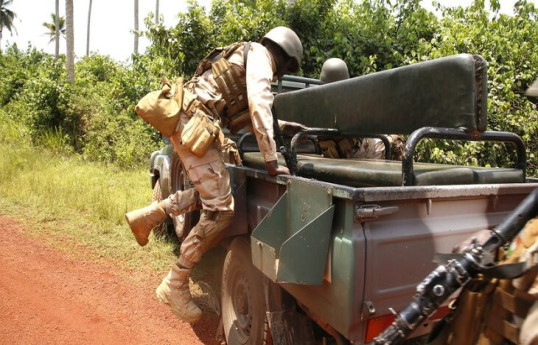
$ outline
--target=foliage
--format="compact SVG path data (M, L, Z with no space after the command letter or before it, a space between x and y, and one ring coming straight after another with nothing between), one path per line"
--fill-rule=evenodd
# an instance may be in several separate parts
M239 40L258 41L269 29L278 25L287 25L296 31L303 41L304 55L300 74L314 78L318 76L323 62L330 57L340 57L347 62L352 77L458 53L480 54L488 61L488 129L515 132L523 138L527 147L528 175L538 176L538 113L534 105L522 94L537 76L538 64L538 34L537 9L525 0L516 1L515 16L499 14L499 0L491 0L488 9L484 0L475 0L469 8L439 6L440 16L423 9L420 0L298 0L291 3L284 0L263 0L249 1L233 0L213 1L210 9L205 9L194 0L190 0L187 12L178 14L177 24L167 29L162 21L154 24L151 16L145 19L148 29L144 34L152 43L144 55L133 55L130 66L120 65L106 57L98 56L87 57L77 62L76 82L72 85L67 84L62 59L55 63L51 57L30 47L24 52L13 46L0 56L0 107L12 118L22 119L28 127L34 142L68 142L74 151L89 159L117 162L126 167L146 163L149 152L160 145L159 134L137 118L133 110L137 100L147 92L158 88L160 77L191 76L201 58L216 46L223 46ZM416 158L425 161L492 166L508 166L514 163L515 156L511 148L504 149L502 144L475 142L449 142L432 140L423 142L417 151Z
M51 23L44 22L43 25L48 31L45 34L49 35L50 39L49 43L51 43L55 41L56 33L56 16L53 12L51 15ZM59 17L58 21L59 23L58 27L60 35L64 37L65 38L66 37L65 18L63 17Z
M0 42L2 37L3 28L7 28L10 32L11 34L14 29L15 29L14 26L13 21L16 17L16 14L14 12L7 8L12 2L14 0L0 0Z
M160 240L151 235L152 245L140 250L123 218L126 212L146 205L151 196L146 170L127 170L101 163L84 161L78 156L62 155L40 147L32 147L29 142L14 136L20 128L20 123L13 121L0 109L0 189L0 207L2 213L29 222L30 236L36 236L48 243L79 255L85 255L93 258L102 257L119 261L122 265L137 271L154 271L165 272L176 257L174 253L174 242ZM7 141L6 134L12 139Z
M11 46L0 58L0 76L4 82L0 86L0 99L5 111L10 117L21 120L27 127L34 144L43 145L58 151L58 145L67 145L65 152L74 151L89 159L116 163L124 167L129 167L146 165L149 154L159 146L160 137L154 129L138 120L134 112L134 105L149 89L146 78L136 70L124 67L107 57L100 56L86 57L77 62L77 76L75 84L69 84L66 79L63 59L54 62L53 57L30 48L24 53L15 46Z

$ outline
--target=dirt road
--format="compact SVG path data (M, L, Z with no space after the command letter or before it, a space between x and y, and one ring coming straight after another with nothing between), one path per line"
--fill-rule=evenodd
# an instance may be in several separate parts
M215 339L217 321L214 315L204 313L204 318L194 326L178 321L166 306L162 305L155 297L154 289L160 282L160 277L139 276L135 279L143 284L128 282L113 265L72 259L68 254L58 251L24 235L21 224L8 217L0 215L0 344L138 344L219 344Z

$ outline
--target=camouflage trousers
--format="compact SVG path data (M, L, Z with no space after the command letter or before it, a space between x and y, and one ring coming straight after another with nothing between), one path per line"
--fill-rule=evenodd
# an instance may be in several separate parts
M234 202L230 185L230 178L224 162L222 154L218 148L218 143L214 142L203 157L197 157L181 144L180 137L181 130L171 135L171 140L175 149L181 160L189 178L194 185L195 191L191 189L184 191L179 191L170 196L166 201L166 212L175 215L191 211L198 208L201 201L202 210L200 219L182 243L178 263L179 267L190 268L200 261L203 254L218 243L222 236L222 232L228 227L232 220L234 212ZM189 119L183 112L180 117L180 129L184 126Z

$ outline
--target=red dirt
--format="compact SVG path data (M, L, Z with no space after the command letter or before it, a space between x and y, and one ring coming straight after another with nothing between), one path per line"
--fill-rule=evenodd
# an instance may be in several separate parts
M160 282L160 277L139 277L145 284L135 284L125 280L114 265L71 258L68 254L52 248L24 234L24 226L11 218L0 215L0 344L139 344L204 344L215 345L220 343L215 340L217 321L216 315L205 312L203 319L193 326L176 319L167 306L160 303L155 297L154 290Z

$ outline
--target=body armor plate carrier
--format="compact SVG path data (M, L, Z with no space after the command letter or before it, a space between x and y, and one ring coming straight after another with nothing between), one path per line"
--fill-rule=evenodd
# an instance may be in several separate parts
M250 42L238 42L226 47L217 48L210 52L199 64L195 73L195 77L201 76L206 71L210 69L212 70L213 77L218 86L225 104L223 114L217 114L221 117L221 121L229 128L232 133L242 128L251 121L248 111L248 101L246 83L246 70L248 53L250 46ZM242 46L244 50L244 65L240 66L229 62L229 57Z

